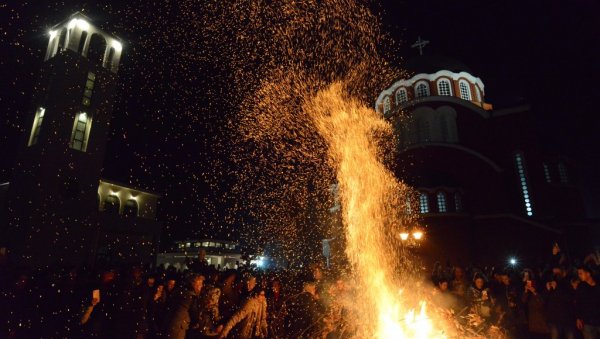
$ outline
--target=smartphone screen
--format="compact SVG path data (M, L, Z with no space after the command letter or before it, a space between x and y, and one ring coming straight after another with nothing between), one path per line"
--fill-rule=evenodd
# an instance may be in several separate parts
M95 289L94 291L93 289L92 297L93 299L97 299L99 302L100 298L100 291L99 289Z

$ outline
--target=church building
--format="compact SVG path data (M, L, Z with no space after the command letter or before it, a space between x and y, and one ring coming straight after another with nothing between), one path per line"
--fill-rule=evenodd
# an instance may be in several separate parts
M582 198L578 188L576 164L560 154L547 153L541 145L534 128L536 121L529 104L498 109L486 101L486 90L483 80L463 63L447 58L425 55L420 55L407 62L405 67L411 76L398 80L382 91L377 100L375 108L394 126L398 144L397 177L417 190L417 195L405 213L419 213L425 236L418 251L430 262L450 260L455 263L489 263L501 258L524 256L538 259L549 252L555 241L576 250L575 244L589 245L590 223L586 218Z
M120 39L95 27L85 15L77 13L48 31L48 45L40 75L34 88L27 123L29 129L17 146L19 153L11 181L1 186L1 246L8 249L11 261L33 266L56 264L75 265L102 262L120 262L141 263L150 262L157 249L161 226L156 214L159 195L141 190L101 177L110 125L117 88L119 65L123 51L123 44Z

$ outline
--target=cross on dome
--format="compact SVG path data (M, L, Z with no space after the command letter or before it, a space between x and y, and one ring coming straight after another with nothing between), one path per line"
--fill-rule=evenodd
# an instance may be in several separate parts
M423 48L431 41L426 40L422 40L420 36L419 36L417 41L412 45L411 44L411 48L417 48L419 49L419 53L422 57L423 53Z

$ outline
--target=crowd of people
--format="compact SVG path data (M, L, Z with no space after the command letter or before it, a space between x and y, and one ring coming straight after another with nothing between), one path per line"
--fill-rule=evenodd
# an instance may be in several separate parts
M541 267L531 268L522 268L514 260L501 270L490 267L465 269L461 267L443 267L436 263L431 279L436 287L433 299L435 303L470 321L476 325L471 327L485 334L485 329L492 326L503 329L509 337L520 338L576 338L595 339L600 338L600 288L598 278L600 263L600 251L596 250L582 260L571 260L561 252L559 245L555 243L552 247L552 253Z
M351 299L356 291L351 276L328 270L315 263L305 270L265 271L250 267L222 270L208 264L201 251L198 257L188 263L182 272L172 267L145 268L141 267L107 268L94 273L81 269L62 269L56 268L34 271L25 270L6 272L1 277L0 337L20 338L258 338L350 338L356 331L358 315L341 301ZM600 264L599 252L587 257L576 266L566 258L555 243L552 255L544 267L532 269L515 266L503 269L435 265L431 278L432 286L426 287L429 302L465 326L465 334L484 337L490 327L500 328L511 338L600 338L600 290L596 274Z

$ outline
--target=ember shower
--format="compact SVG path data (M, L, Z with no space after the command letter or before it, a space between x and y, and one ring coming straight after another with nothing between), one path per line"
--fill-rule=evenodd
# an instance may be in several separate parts
M410 266L406 257L401 254L398 232L408 226L400 216L410 190L395 178L383 163L383 157L392 145L392 127L368 105L380 88L399 75L399 71L389 68L377 49L391 42L380 33L377 19L362 2L346 0L322 1L250 1L224 2L207 2L201 11L207 19L197 20L196 9L188 13L190 22L206 26L201 30L208 45L203 57L216 58L234 74L230 90L233 100L239 100L239 112L230 121L230 128L239 144L232 149L238 168L234 196L245 196L240 204L260 226L252 225L246 236L260 242L276 242L282 245L290 260L293 253L309 254L311 242L319 244L319 237L329 233L345 239L347 261L358 286L353 305L360 305L356 336L361 338L440 337L444 332L426 311L425 302L411 290L411 296L402 294L402 288L410 278L410 270L402 271L402 281L394 272ZM342 230L332 230L326 216L331 205L330 184L339 183L343 226Z

